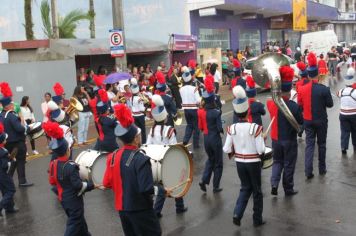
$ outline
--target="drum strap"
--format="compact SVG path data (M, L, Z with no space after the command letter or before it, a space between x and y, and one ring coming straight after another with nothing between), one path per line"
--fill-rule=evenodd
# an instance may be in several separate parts
M125 167L129 167L133 159L133 158L135 155L137 153L141 150L139 149L135 151L132 151L128 159L127 160L125 165L127 166Z
M74 163L75 163L75 162L68 160L70 161L65 162L63 166L62 165L61 173L59 177L60 180L63 180L64 178L64 170L66 165L71 162ZM57 162L59 161L57 160L56 160Z
M110 166L110 167L114 167L115 162L115 158L117 153L119 149L117 149L111 154L112 156Z

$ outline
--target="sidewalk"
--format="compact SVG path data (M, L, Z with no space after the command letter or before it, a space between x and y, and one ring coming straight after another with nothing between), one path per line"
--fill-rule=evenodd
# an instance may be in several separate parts
M36 150L41 154L37 155L33 155L29 140L27 138L26 141L27 148L29 155L26 160L31 160L42 157L49 154L49 151L47 147L47 140L45 136L43 136L35 140ZM219 93L221 97L221 101L224 103L223 101L227 102L232 100L233 99L233 95L231 90L229 90L229 86L227 85L222 86L221 84ZM88 143L90 143L86 146L88 147L93 143L95 142L98 135L96 130L94 124L93 120L91 120L89 125L88 138ZM146 126L151 126L153 122L147 121L146 122ZM74 128L74 135L77 136L77 128ZM79 148L75 144L74 149Z

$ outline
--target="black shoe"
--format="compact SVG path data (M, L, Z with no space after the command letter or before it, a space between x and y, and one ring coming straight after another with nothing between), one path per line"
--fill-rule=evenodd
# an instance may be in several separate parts
M271 195L276 195L274 196L278 195L278 191L277 187L272 187L271 191Z
M326 170L324 171L319 171L319 175L323 175L322 176L326 175L327 171Z
M30 187L34 185L33 183L26 182L18 185L20 186L18 187Z
M222 188L214 188L213 191L213 193L218 193L222 191L224 189Z
M241 224L241 220L237 217L233 217L233 224L237 225L238 226L242 225Z
M5 210L6 214L13 214L19 211L19 209L15 208L14 208L10 210Z
M291 190L293 191L285 192L286 197L287 196L292 196L298 194L298 191L296 190Z
M314 176L314 174L311 174L306 176L308 180L313 178Z
M160 218L158 219L162 218L162 214L160 213L156 213L157 218Z
M183 209L176 210L176 214L180 214L185 213L188 209L188 207L184 207Z
M260 221L262 222L254 223L256 222L253 223L254 227L259 227L267 223L265 222L267 221Z
M343 149L342 150L342 154L345 155L347 154L347 150Z
M207 191L206 186L204 183L200 182L199 184L200 188L203 192L206 192Z

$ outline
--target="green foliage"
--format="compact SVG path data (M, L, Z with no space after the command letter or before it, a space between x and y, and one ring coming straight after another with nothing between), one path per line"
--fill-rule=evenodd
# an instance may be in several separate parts
M49 38L53 38L53 32L50 17L50 8L49 3L45 0L43 0L41 3L40 9L41 11L41 15L43 26L42 31L43 29L44 34Z

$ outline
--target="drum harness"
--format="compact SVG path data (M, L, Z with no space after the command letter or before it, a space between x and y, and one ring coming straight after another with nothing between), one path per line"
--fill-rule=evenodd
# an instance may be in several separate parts
M355 101L356 101L356 98L352 96L352 92L353 93L355 89L353 88L352 88L349 94L343 94L344 90L343 88L340 92L340 96L341 95L340 97L350 97Z
M139 149L138 150L132 151L125 164L126 167L129 167L134 157L137 153L141 151L145 153L143 150ZM115 159L116 155L119 150L118 148L117 150L116 150L112 153L112 157L110 165L110 167L113 167L115 163Z

